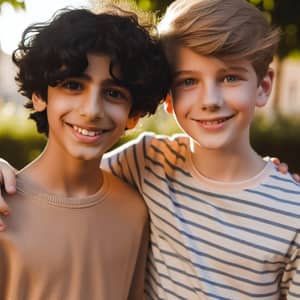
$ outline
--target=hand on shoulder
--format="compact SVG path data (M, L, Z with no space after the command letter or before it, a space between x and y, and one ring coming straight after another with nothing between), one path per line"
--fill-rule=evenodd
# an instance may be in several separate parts
M1 186L0 195L0 213L6 216L9 215L9 208L3 197L2 193L4 191L9 194L11 194L15 193L16 189L16 169L3 159L0 158L0 182ZM5 229L5 225L3 221L0 216L0 231L6 230Z
M282 173L282 174L286 174L288 171L288 165L286 163L280 162L280 160L276 157L272 157L271 160L278 168L278 171ZM296 173L295 173L293 174L292 175L292 176L296 182L300 183L300 175Z

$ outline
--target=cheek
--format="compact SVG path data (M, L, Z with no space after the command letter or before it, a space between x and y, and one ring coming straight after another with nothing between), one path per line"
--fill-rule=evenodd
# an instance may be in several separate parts
M231 107L235 110L239 112L246 112L251 110L251 106L253 106L249 104L251 104L247 99L239 98L235 101L231 101Z
M108 107L106 112L109 113L110 116L119 127L121 127L125 128L126 127L127 119L128 121L131 105L127 105L125 104L123 105L111 105Z
M172 92L173 105L174 111L176 115L184 115L190 111L195 104L197 105L201 98L201 96L197 90L196 89L186 90L182 90L179 90L173 94Z
M253 90L247 89L239 89L241 90L231 91L226 94L227 104L233 109L239 112L251 112L254 110L255 106L256 95L253 92Z
M48 119L53 119L63 117L69 110L70 112L70 104L69 106L66 100L65 102L62 98L61 101L59 99L55 99L59 101L51 101L51 98L50 101L48 99L47 111Z
M232 101L231 105L231 109L236 112L238 113L238 118L239 122L242 127L248 127L252 120L254 115L255 110L255 106L253 98L249 98L241 96L236 101Z

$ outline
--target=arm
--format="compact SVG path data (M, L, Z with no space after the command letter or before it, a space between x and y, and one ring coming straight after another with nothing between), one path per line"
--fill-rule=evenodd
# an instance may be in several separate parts
M300 299L300 243L300 232L297 231L295 239L291 245L290 249L288 254L289 260L285 266L285 269L282 276L280 284L281 294L280 300L293 300Z
M141 159L137 162L135 159L135 154L137 150L140 154L142 151L143 143L147 143L146 139L139 138L131 142L126 144L111 152L104 156L101 166L102 167L111 171L116 176L138 188L140 180L138 168L142 168L143 162L143 158L139 157ZM4 190L9 194L13 194L16 190L16 181L15 179L16 169L7 162L0 158L0 186L4 185ZM9 215L9 208L2 196L3 189L1 187L0 194L0 215ZM279 159L273 158L272 161L278 166L278 170L283 174L288 171L288 166L284 163L280 163ZM0 216L0 232L4 230L5 226ZM297 173L293 175L296 182L300 182L300 177Z
M144 150L150 145L151 136L147 135L148 136L143 135L136 139L135 139L108 153L104 156L101 163L101 167L109 171L114 175L118 177L122 180L130 184L141 192L141 182L143 177L145 164L145 155Z

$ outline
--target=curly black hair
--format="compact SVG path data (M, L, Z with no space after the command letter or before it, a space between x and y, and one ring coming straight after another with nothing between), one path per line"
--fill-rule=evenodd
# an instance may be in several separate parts
M110 67L110 74L119 84L127 88L130 92L133 100L130 116L145 115L154 113L158 105L165 97L169 89L171 78L167 60L157 36L149 33L148 27L139 25L138 17L135 13L122 10L117 7L96 13L86 9L72 9L68 8L58 11L50 22L34 24L25 29L18 47L12 54L13 61L19 69L15 79L19 86L19 92L30 100L24 105L33 111L33 104L31 98L34 92L47 102L47 86L56 86L68 77L80 76L88 66L87 54L102 54L107 55L111 58ZM46 110L42 112L32 112L29 117L37 123L38 131L47 135L49 130ZM117 65L119 73L118 78L113 72Z

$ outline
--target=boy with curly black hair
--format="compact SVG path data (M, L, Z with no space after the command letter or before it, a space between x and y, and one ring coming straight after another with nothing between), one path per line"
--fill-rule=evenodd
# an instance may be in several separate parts
M60 12L48 23L35 24L26 29L18 48L13 54L13 60L18 68L17 80L21 93L29 99L26 107L33 110L30 117L36 121L39 132L45 133L48 137L47 146L41 155L17 174L17 193L8 197L13 213L7 220L8 230L0 234L0 299L26 299L30 300L45 299L113 299L143 299L144 274L148 245L148 225L147 210L139 194L126 184L106 171L99 169L102 156L119 138L126 128L132 128L140 116L153 113L167 92L169 85L169 78L167 61L159 44L155 37L151 37L146 29L138 24L137 15L115 8L104 9L97 14L85 9L67 9Z

